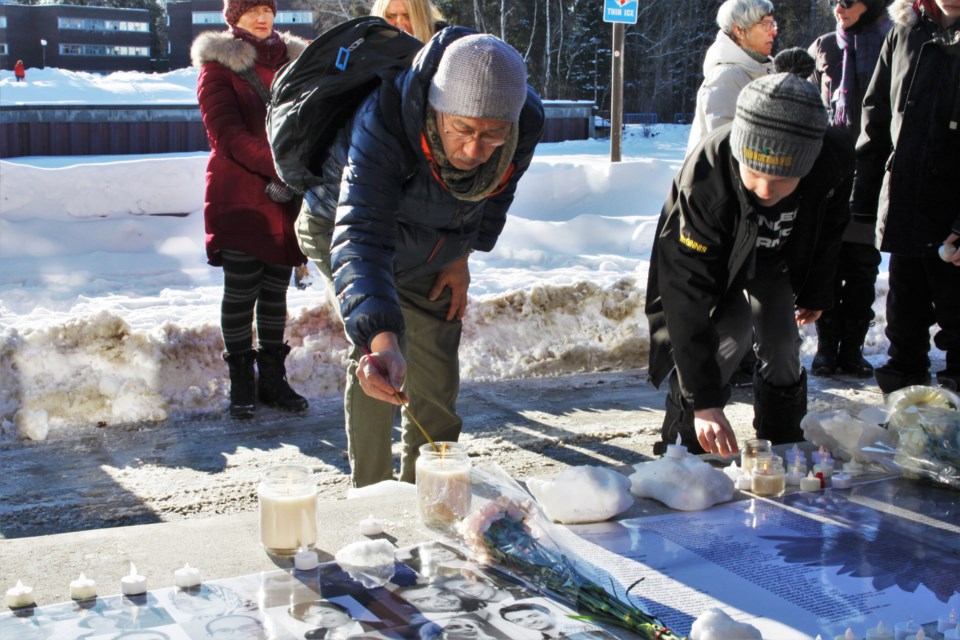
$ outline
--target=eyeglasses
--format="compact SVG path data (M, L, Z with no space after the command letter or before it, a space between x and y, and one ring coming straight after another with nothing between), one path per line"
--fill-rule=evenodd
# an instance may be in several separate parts
M835 7L838 5L844 9L849 9L855 6L860 0L830 0L830 6Z
M497 136L493 136L487 133L479 133L468 128L464 130L448 129L445 120L444 112L440 112L441 129L451 138L464 144L471 142L475 142L480 145L489 148L496 148L502 146L506 143L507 135Z
M771 18L769 21L765 19L758 22L756 24L762 27L764 31L768 33L772 31L777 30L778 26L777 22Z

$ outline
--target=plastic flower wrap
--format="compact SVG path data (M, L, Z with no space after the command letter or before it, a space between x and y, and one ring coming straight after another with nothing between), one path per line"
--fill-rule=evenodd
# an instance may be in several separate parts
M530 497L517 488L500 485L504 490L477 508L460 523L459 531L466 546L472 550L480 562L497 566L528 582L532 587L578 611L577 619L620 626L650 640L679 640L678 636L642 610L630 603L623 601L583 575L549 535L550 522Z
M927 479L960 490L960 397L946 389L926 386L911 386L890 394L887 400L888 421L886 427L897 434L896 450L880 461L888 468L897 471L907 477Z

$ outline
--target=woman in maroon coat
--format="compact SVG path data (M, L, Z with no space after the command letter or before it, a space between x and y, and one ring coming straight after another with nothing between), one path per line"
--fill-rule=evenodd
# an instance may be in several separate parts
M298 247L293 227L300 199L277 178L265 129L266 104L272 79L282 64L300 55L307 42L288 34L279 34L272 28L276 11L275 0L225 0L224 15L229 30L199 34L190 51L194 65L199 67L198 100L211 148L206 174L205 219L208 262L224 269L224 292L221 309L221 327L231 379L230 412L234 417L252 418L256 396L262 403L291 411L305 411L308 402L290 388L286 380L284 361L291 348L283 341L286 316L286 292L293 268L306 262ZM259 350L252 349L254 313L256 320ZM254 363L260 373L255 383Z

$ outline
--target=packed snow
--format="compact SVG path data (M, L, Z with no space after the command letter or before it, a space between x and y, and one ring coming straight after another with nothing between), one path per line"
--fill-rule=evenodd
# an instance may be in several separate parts
M206 265L202 211L206 152L144 156L24 157L0 159L0 422L4 437L38 437L70 427L160 420L225 411L229 386L219 327L222 270ZM623 162L611 163L608 139L541 144L517 194L506 228L493 252L471 256L471 296L460 353L463 379L484 380L645 367L649 336L643 308L648 261L659 211L684 154L689 127L676 125L628 126L623 141ZM0 71L0 104L195 102L196 70L186 69L164 74L119 73L105 76L48 69L28 69L26 83L15 83L12 72ZM323 281L314 268L311 287L288 290L288 372L292 386L310 399L341 394L348 345ZM878 281L877 326L871 329L865 353L873 359L885 350L882 328L886 273ZM816 348L810 329L804 348L808 356Z

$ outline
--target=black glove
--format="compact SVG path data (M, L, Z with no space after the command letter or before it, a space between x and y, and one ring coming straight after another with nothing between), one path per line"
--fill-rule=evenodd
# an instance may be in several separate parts
M271 201L278 203L287 203L295 199L298 195L296 191L284 183L277 180L271 180L265 188L265 192Z

